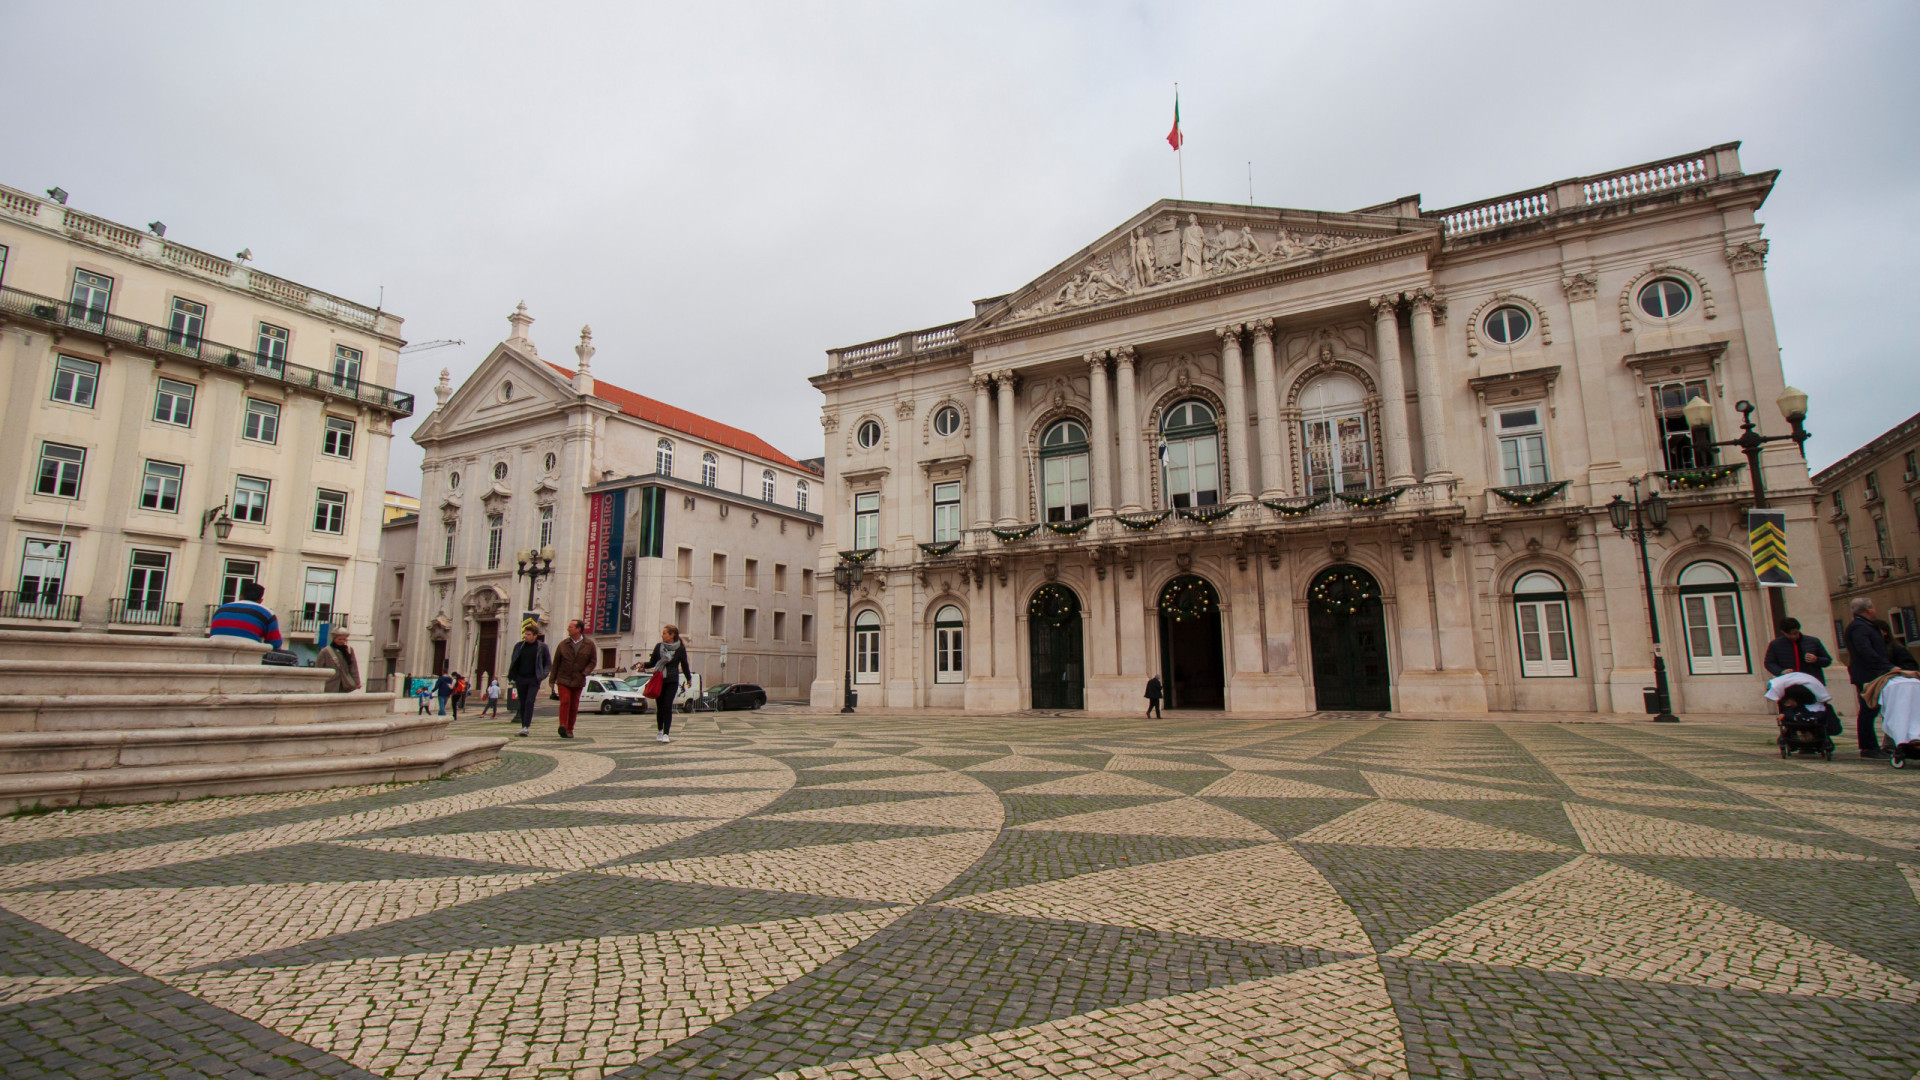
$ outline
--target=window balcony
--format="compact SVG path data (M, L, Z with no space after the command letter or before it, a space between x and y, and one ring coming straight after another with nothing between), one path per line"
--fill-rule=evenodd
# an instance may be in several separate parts
M109 599L108 622L117 625L146 626L165 628L177 628L181 626L182 606L181 602L159 602L115 597Z
M0 591L0 619L17 619L43 621L76 622L80 620L83 600L81 596L12 591Z
M1744 461L1689 469L1662 471L1652 473L1661 479L1666 493L1677 496L1696 494L1704 491L1731 489L1739 484L1739 475L1745 468Z
M288 632L303 635L316 635L320 625L327 624L336 629L346 629L350 616L343 612L330 612L325 608L314 610L304 610L289 615L285 622Z

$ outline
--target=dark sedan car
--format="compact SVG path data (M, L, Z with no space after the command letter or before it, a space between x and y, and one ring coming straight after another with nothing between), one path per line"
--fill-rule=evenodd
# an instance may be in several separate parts
M767 696L763 688L755 684L734 683L721 685L710 690L702 701L707 709L722 711L759 709L767 703Z

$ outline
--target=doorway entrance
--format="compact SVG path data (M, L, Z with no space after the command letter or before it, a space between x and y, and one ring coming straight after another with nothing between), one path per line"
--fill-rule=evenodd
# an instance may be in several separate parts
M474 671L477 677L476 684L485 687L484 679L491 676L495 672L498 638L498 622L494 620L478 622L478 642L474 666Z
M437 676L448 673L447 656L447 640L443 637L435 637L432 642L432 658L431 675Z
M1378 581L1364 569L1350 565L1334 565L1318 574L1308 588L1309 624L1317 708L1324 710L1385 710L1390 708L1390 683L1383 608Z
M1084 709L1084 681L1081 606L1076 594L1064 585L1049 583L1036 591L1029 603L1028 616L1032 686L1032 707L1036 709Z
M1161 591L1158 604L1161 670L1168 708L1224 708L1224 670L1220 605L1216 589L1200 576L1188 574L1173 578Z

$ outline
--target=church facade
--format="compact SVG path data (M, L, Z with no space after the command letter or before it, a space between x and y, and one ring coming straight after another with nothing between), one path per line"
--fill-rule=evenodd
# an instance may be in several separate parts
M1736 452L1709 445L1738 431L1738 403L1757 402L1764 431L1784 386L1764 270L1768 244L1755 217L1778 173L1744 174L1730 145L1442 210L1423 210L1417 196L1347 214L1162 200L1015 292L975 303L972 318L831 351L813 383L824 397L826 531L815 574L823 623L812 703L837 707L849 667L863 708L1134 710L1155 675L1174 706L1254 715L1352 709L1445 715L1534 710L1642 713L1655 655L1638 546L1609 524L1608 501L1658 493L1672 513L1649 547L1650 584L1677 711L1754 712L1770 620L1745 547L1749 483ZM1807 467L1791 442L1769 445L1761 462L1802 580L1823 582ZM1789 613L1820 626L1826 606L1819 589L1786 590ZM1711 425L1691 428L1682 409L1697 397L1713 406ZM835 590L833 570L850 562L862 569L852 596Z

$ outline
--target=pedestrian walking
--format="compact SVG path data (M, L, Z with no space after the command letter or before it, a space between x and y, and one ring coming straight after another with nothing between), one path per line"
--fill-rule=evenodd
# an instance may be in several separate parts
M686 647L676 625L669 624L662 627L661 641L654 646L644 666L661 677L656 702L657 742L669 743L674 702L682 676L691 677Z
M1798 619L1788 617L1780 625L1780 634L1767 648L1763 663L1764 668L1773 676L1777 677L1790 671L1798 671L1825 683L1824 671L1834 662L1824 645L1818 638L1803 633Z
M1860 710L1856 721L1858 746L1862 758L1879 758L1887 756L1881 749L1875 727L1880 711L1876 703L1870 703L1869 687L1895 669L1883 639L1874 622L1876 612L1873 600L1868 597L1855 597L1849 605L1853 617L1845 629L1843 645L1847 652L1849 677L1859 696Z
M573 739L580 697L587 676L595 670L597 656L595 642L585 634L583 621L576 619L568 622L568 635L554 651L550 680L560 699L558 735L565 739Z
M1150 677L1145 689L1145 697L1148 702L1146 716L1150 718L1163 718L1161 711L1161 704L1163 696L1163 690L1160 678L1157 674Z
M489 676L485 696L486 704L481 715L491 715L497 718L501 692L499 679Z
M431 705L433 696L431 683L421 679L416 694L418 702L418 715L432 715Z
M434 683L434 691L439 703L439 715L448 715L448 704L453 692L454 682L450 676L443 671L436 679Z
M348 633L343 629L337 629L332 632L328 646L320 650L314 666L328 669L332 672L325 685L325 693L344 693L359 690L362 684L356 657L348 644Z
M508 677L516 692L521 738L529 735L535 701L540 683L546 679L551 665L551 656L544 642L539 640L534 627L530 624L523 628L522 640L514 645L508 669Z
M456 721L459 717L460 711L465 705L469 690L469 686L465 676L458 672L452 674L453 682L451 693L452 715Z

